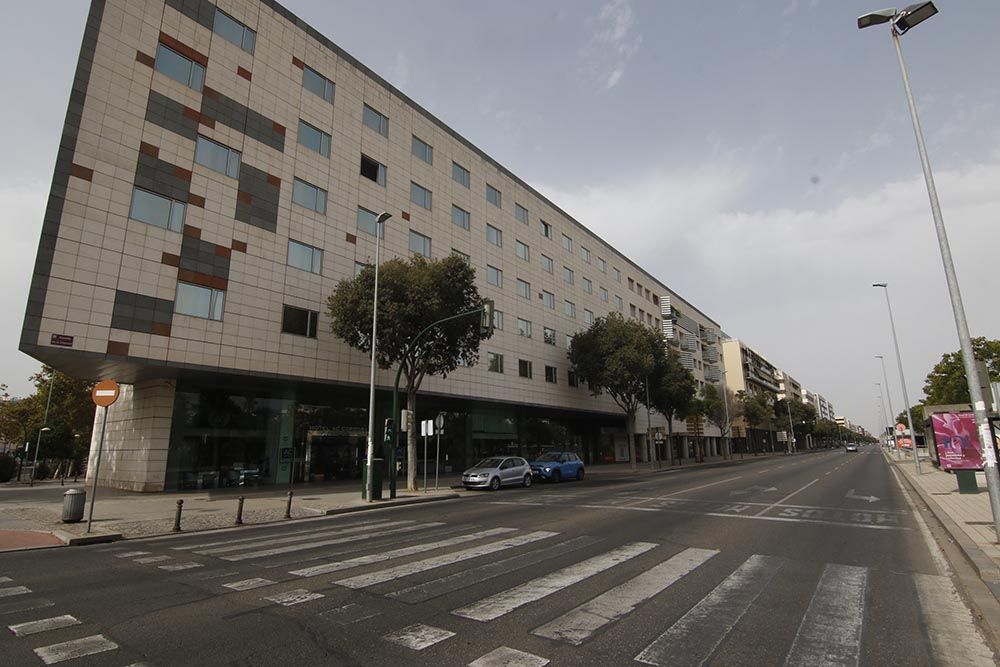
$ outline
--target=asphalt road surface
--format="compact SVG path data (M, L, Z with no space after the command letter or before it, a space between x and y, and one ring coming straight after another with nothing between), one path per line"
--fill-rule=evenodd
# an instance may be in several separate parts
M879 451L867 447L857 454L831 451L634 478L598 479L479 493L457 500L290 523L79 548L0 554L0 654L4 665L68 664L73 665L547 665L993 665L994 658L953 586L951 572Z

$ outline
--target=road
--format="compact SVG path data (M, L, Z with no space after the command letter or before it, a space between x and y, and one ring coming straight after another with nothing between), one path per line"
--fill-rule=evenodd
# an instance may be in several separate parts
M953 586L949 567L929 538L880 452L869 447L856 454L830 451L633 478L598 479L478 493L458 500L291 523L87 547L0 555L0 617L3 664L148 665L623 665L992 665L994 659Z

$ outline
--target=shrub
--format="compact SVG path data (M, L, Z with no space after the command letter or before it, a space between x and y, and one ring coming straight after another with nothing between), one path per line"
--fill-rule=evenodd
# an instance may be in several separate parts
M6 482L13 478L16 472L16 464L14 458L8 454L0 454L0 483Z

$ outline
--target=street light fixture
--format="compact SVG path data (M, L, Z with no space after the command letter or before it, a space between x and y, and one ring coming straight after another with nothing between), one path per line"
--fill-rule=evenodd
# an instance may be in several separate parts
M387 212L381 212L376 219L376 248L371 345L370 390L369 405L369 419L366 454L365 491L365 497L369 502L373 502L373 472L375 415L374 410L375 390L377 328L378 294L378 282L380 258L380 242L383 235L383 224L393 216Z
M980 382L964 307L927 153L898 37L936 13L937 9L932 2L923 2L908 6L890 18L891 34L897 54L930 204L952 306L972 406L982 446L984 468L995 530L1000 537L1000 473L997 469L997 459L993 444L993 439ZM865 18L877 15L884 18L887 9L858 18L858 27L863 28L873 24L887 22L882 20L864 22Z

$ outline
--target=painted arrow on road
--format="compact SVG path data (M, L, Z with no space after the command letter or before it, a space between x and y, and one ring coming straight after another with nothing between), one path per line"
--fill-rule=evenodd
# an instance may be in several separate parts
M730 495L742 495L748 493L755 492L770 492L779 490L775 487L764 487L755 485L742 490L738 490L730 491Z
M859 496L854 494L854 489L850 489L845 497L856 500L863 500L869 503L875 502L879 500L879 498L875 496Z

